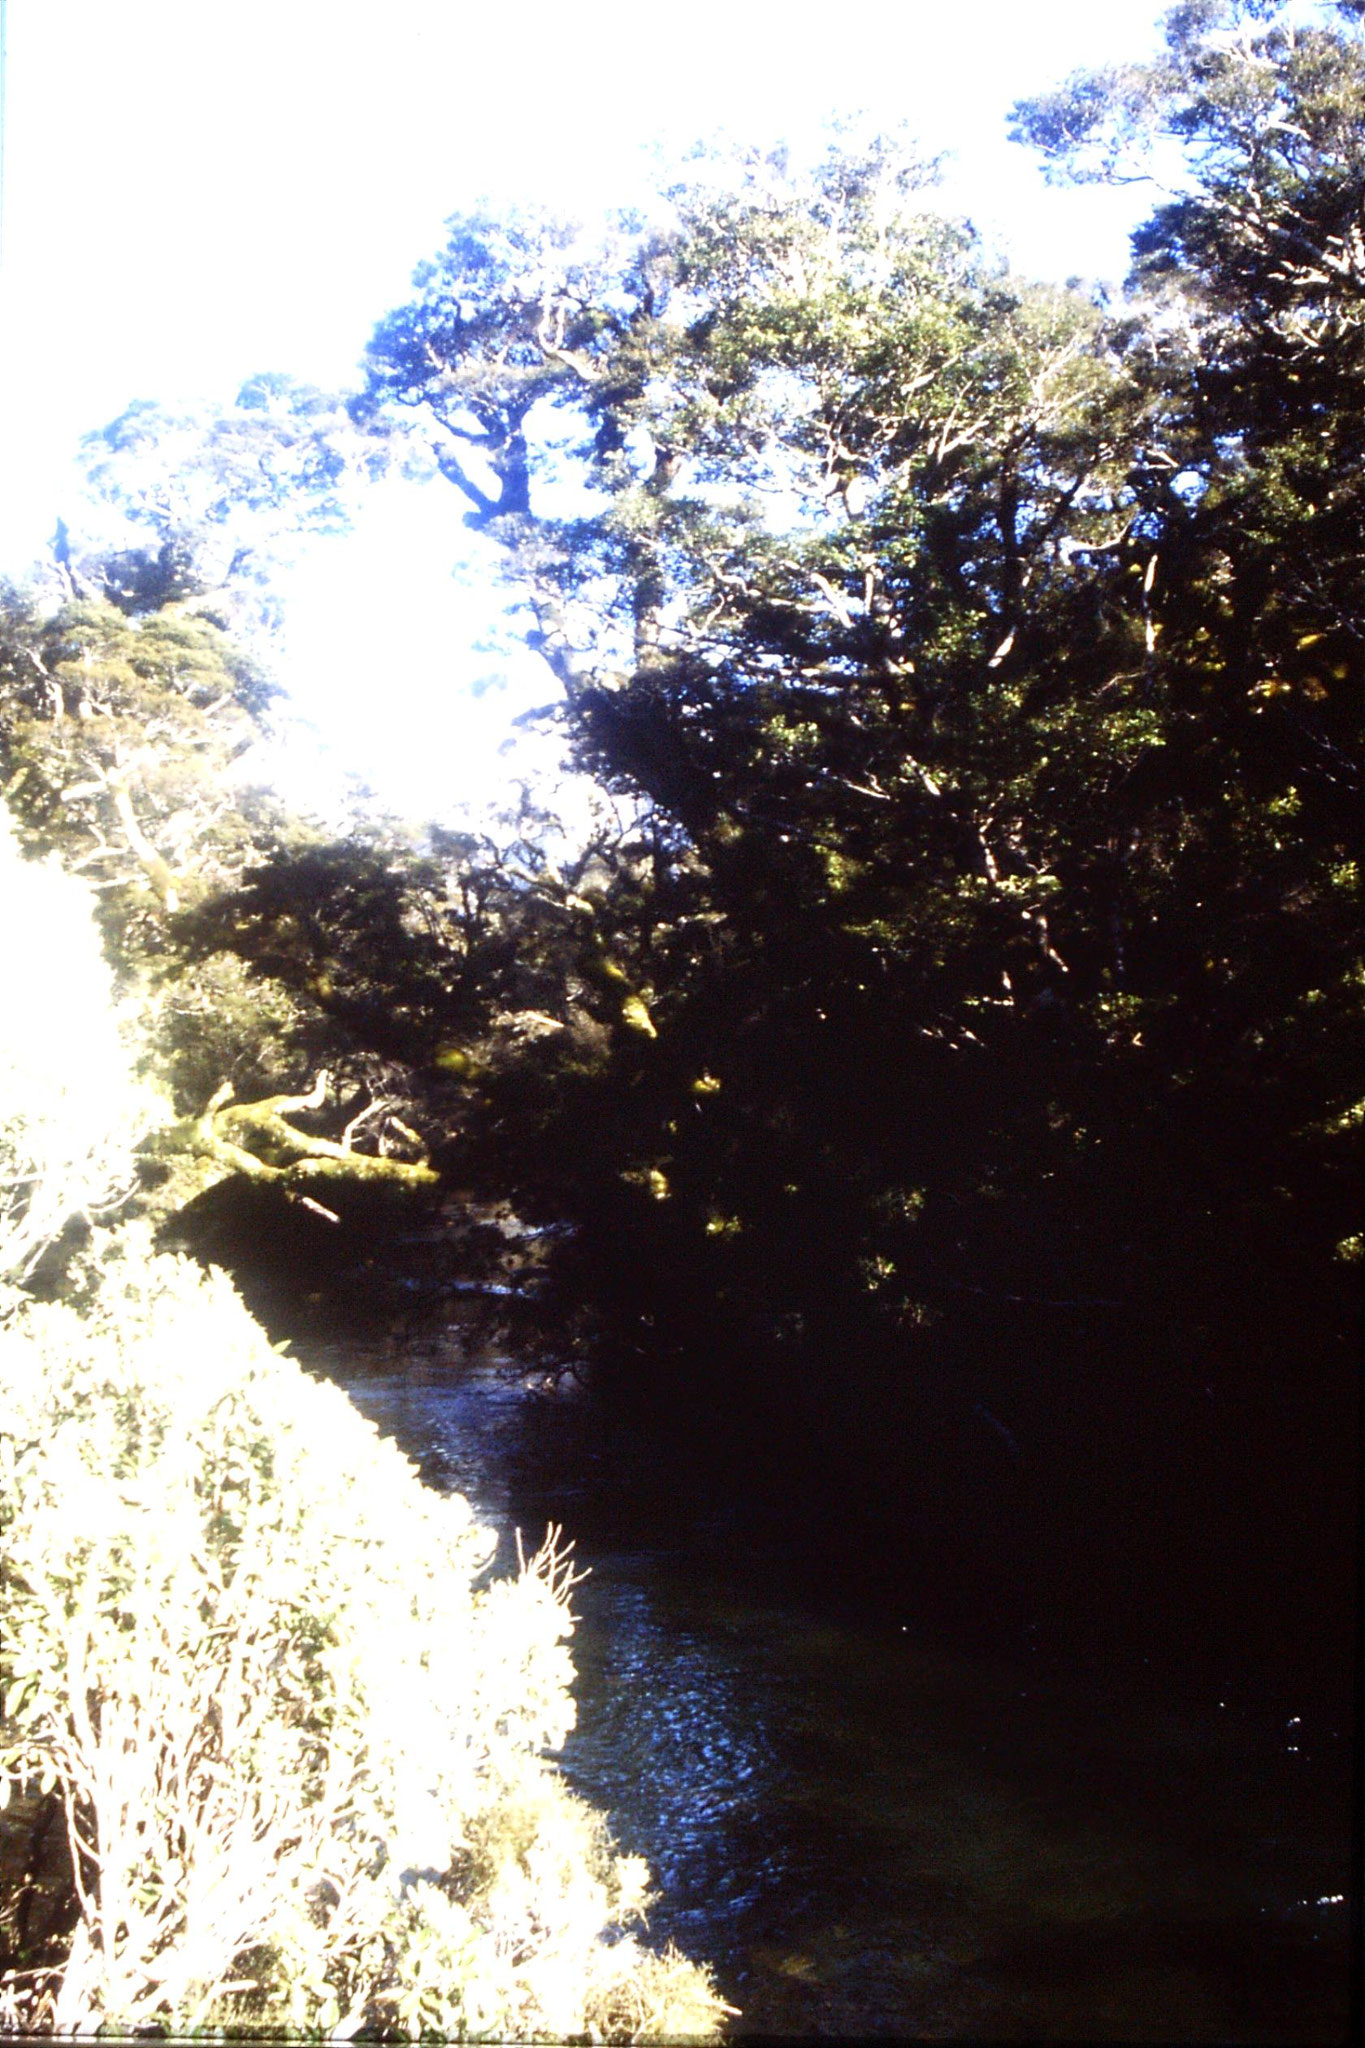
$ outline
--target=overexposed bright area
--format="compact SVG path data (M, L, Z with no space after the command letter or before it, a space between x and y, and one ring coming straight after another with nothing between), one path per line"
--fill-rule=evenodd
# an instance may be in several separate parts
M135 399L228 401L248 374L273 369L330 386L351 384L374 321L404 298L413 266L438 246L445 217L477 200L537 200L584 216L632 200L694 141L715 133L812 149L831 115L861 112L876 125L906 124L928 152L949 152L939 203L970 216L1028 272L1047 277L1121 278L1129 229L1151 203L1147 189L1055 191L1004 134L1010 104L1085 65L1149 56L1158 40L1159 0L985 0L951 9L937 0L849 0L836 10L805 10L777 0L699 0L684 10L591 0L571 8L530 0L507 12L451 0L132 0L9 0L4 272L0 287L0 571L21 572L74 502L71 448ZM314 542L287 581L280 679L338 761L400 811L436 815L531 763L510 719L554 691L549 679L479 649L502 600L475 560L452 585L448 572L468 549L453 491L390 488L345 538Z
M294 732L273 760L299 801L324 810L334 798L338 772L357 778L384 806L419 817L439 817L464 804L477 816L508 802L509 783L522 779L540 785L555 777L564 743L527 716L558 700L558 687L544 664L496 627L507 593L499 583L497 550L462 527L464 501L450 487L393 479L376 486L350 533L312 542L279 580L284 619L277 665L294 703L328 745L323 756L307 732Z

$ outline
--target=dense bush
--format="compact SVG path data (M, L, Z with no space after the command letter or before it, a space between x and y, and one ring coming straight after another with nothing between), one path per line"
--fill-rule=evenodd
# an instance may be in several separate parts
M567 1566L549 1543L514 1579L481 1583L495 1542L459 1496L434 1495L338 1392L274 1354L223 1276L134 1246L109 1264L92 1310L28 1303L8 1318L1 1353L7 1422L0 1470L9 1780L56 1779L64 1804L83 1910L54 2009L57 2028L271 2022L312 2033L379 2027L463 2037L705 2031L718 2011L701 1972L610 1935L645 1903L644 1866L612 1852L601 1823L540 1758L571 1726Z
M0 1785L11 1837L56 1807L64 1824L71 1907L57 1941L25 1954L22 1910L7 1911L0 2027L195 2029L479 2038L642 2038L713 2033L723 2009L704 1972L673 1952L654 1957L625 1929L647 1902L647 1870L614 1850L603 1824L543 1759L572 1726L568 1565L551 1538L514 1578L486 1578L495 1541L461 1497L424 1490L409 1463L334 1390L275 1353L223 1275L155 1252L133 1225L86 1254L83 1302L39 1301L12 1284L0 1305L0 1681ZM105 1141L52 1149L43 1104L5 1095L0 1111L12 1158L57 1159L66 1200L105 1159ZM93 937L66 882L60 940L95 988ZM27 1249L58 1199L29 1174L26 1204L6 1185ZM14 862L11 900L47 902L55 877ZM23 1033L11 1028L0 1061L5 1078L24 1072ZM103 1013L96 1005L81 1027L97 1037Z

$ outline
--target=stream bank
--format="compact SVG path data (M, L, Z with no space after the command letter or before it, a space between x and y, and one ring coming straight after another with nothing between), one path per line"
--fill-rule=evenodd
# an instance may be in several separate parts
M621 1845L648 1858L660 1889L649 1932L715 1964L740 2035L1304 2042L1347 2038L1350 1732L1301 1699L1177 1701L1048 1669L1046 1658L968 1654L933 1639L912 1614L874 1617L828 1600L755 1550L723 1498L655 1513L626 1443L607 1440L570 1378L556 1381L452 1330L405 1346L314 1341L296 1346L304 1365L337 1381L438 1487L462 1491L498 1533L505 1568L519 1527L534 1541L548 1520L562 1524L590 1574L575 1594L578 1724L560 1759L573 1785L607 1813Z

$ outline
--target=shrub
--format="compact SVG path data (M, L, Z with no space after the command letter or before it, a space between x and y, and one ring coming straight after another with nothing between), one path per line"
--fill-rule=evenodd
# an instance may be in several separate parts
M135 1239L107 1255L104 1283L85 1316L59 1304L22 1303L0 1329L0 1559L7 1787L56 1784L63 1802L81 1913L49 2015L59 2032L114 2025L517 2039L714 2033L722 2008L703 1972L675 1954L654 1958L622 1930L645 1906L644 1866L614 1852L601 1821L543 1760L572 1724L568 1564L551 1541L512 1579L484 1580L495 1541L460 1496L437 1496L338 1392L274 1353L223 1275L148 1253Z

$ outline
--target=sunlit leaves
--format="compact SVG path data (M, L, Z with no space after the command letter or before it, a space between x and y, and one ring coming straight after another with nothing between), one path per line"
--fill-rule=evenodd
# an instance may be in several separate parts
M226 1282L127 1243L108 1259L90 1312L27 1305L4 1325L3 1551L5 1784L60 1791L71 1828L92 1845L79 1935L67 1959L57 2020L185 2031L195 2024L358 2027L560 2035L598 2025L628 1979L647 2013L654 1960L609 1938L644 1902L639 1862L615 1859L603 1824L538 1760L572 1725L566 1601L574 1577L552 1537L516 1578L480 1584L493 1544L460 1497L432 1495L341 1395L273 1354ZM702 1972L683 1969L692 2027L707 2033L719 2010Z

